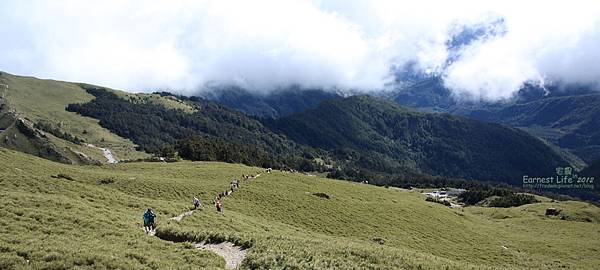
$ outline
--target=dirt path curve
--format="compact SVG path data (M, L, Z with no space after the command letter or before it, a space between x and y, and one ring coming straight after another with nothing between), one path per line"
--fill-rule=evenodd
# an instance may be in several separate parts
M107 160L107 162L110 164L114 164L119 162L117 160L112 153L108 148L104 148L98 147L92 144L87 144L88 147L95 148L101 150L103 155Z
M245 258L246 254L246 250L242 249L241 247L237 246L230 242L224 242L217 244L206 244L202 242L200 243L193 243L196 248L202 250L206 250L214 252L225 260L226 264L225 269L236 269L242 262ZM183 213L175 217L169 218L170 220L181 221L184 217L189 216L193 214L195 210L191 210ZM147 235L154 236L156 232L155 230L147 231Z
M103 154L107 160L107 162L111 164L118 163L118 162L109 149L105 148L99 148L102 150Z
M226 262L226 269L235 269L241 264L244 259L246 255L246 250L242 249L241 247L237 246L230 242L225 242L217 244L213 244L195 243L194 246L199 249L203 250L207 250L211 251L224 258Z
M247 250L235 245L231 242L224 242L217 244L206 244L203 242L199 243L193 243L196 248L198 249L211 251L224 258L226 264L225 269L236 269L242 263L246 256ZM186 217L192 215L195 210L191 210L174 217L169 218L169 220L181 221ZM157 231L153 230L146 233L149 235L154 236ZM255 179L261 176L260 172L251 179ZM87 145L91 147L96 147L91 145Z
M181 221L184 217L189 216L193 214L195 210L190 210L192 211L188 211L181 214L175 217L169 218L170 220Z

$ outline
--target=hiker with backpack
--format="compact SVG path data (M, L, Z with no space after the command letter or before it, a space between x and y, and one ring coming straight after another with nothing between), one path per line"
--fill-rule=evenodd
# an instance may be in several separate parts
M194 210L198 209L198 208L200 205L201 204L199 199L196 197L194 197L192 201L194 206Z
M151 231L155 229L155 225L154 220L156 216L149 207L143 214L144 228L146 232Z

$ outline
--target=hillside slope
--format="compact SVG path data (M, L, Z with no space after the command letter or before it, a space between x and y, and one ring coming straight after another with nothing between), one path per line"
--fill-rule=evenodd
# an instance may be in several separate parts
M121 160L148 156L143 151L164 156L173 155L178 149L180 156L189 159L233 162L268 167L288 167L309 171L330 171L339 169L357 171L354 176L342 177L360 181L364 173L384 173L413 179L412 184L419 181L415 177L436 175L481 180L492 180L514 184L525 174L543 175L571 162L556 151L520 131L493 124L487 124L448 115L420 113L400 108L390 103L368 97L334 98L309 111L278 119L257 120L242 113L200 98L175 96L167 93L147 94L133 94L91 85L61 82L9 75L2 72L0 79L10 87L5 89L0 120L0 145L65 163L83 164L106 161L98 147L108 148Z
M167 219L189 210L191 197L197 195L206 204L217 193L227 188L231 179L242 174L254 174L259 169L232 164L196 162L160 163L125 163L101 166L75 166L56 163L0 148L0 242L0 268L65 269L75 268L98 269L112 268L129 269L173 269L222 268L225 262L213 253L197 250L187 243L174 243L144 234L140 227L142 211L150 206L158 215L158 234L165 238L194 241L209 239L212 243L227 240L249 246L247 256L241 265L243 269L474 269L579 269L595 269L600 262L597 252L600 226L600 208L581 202L548 202L505 209L491 209L476 207L453 209L425 201L422 194L405 190L384 188L275 171L249 181L242 181L241 188L223 200L224 212L216 212L210 204L180 222ZM545 207L562 208L564 215L589 222L580 222L544 217ZM318 192L327 193L329 199L313 196ZM52 178L60 174L64 178Z
M542 87L526 83L511 99L496 102L470 101L454 95L449 89L445 87L441 78L434 77L424 79L407 85L392 92L388 98L401 105L430 111L445 112L457 115L466 116L480 120L502 123L521 128L533 135L547 140L553 144L570 151L587 163L600 158L600 147L598 129L600 125L600 95L594 86L553 84Z
M71 103L88 102L94 98L77 84L72 83L18 76L0 72L0 98L0 146L6 147L62 162L79 164L84 163L106 162L106 158L102 154L101 150L86 146L86 144L109 148L120 159L132 159L146 156L146 154L135 150L135 145L130 141L118 136L99 126L97 120L66 111L65 107Z
M529 132L548 139L561 147L571 150L587 162L600 159L600 94L579 95L545 98L529 102L507 106L500 109L474 111L470 115L475 118L487 121L499 122L521 127L526 127Z
M325 91L318 89L302 89L298 87L291 87L264 94L254 93L244 89L236 87L221 87L223 88L211 89L209 92L202 95L203 97L229 107L253 116L264 118L276 118L290 115L299 112L314 108L321 102L330 99L336 99L342 97L334 93Z
M293 166L295 160L301 159L304 148L283 136L272 132L262 125L259 121L239 112L200 98L175 97L162 92L163 98L172 98L188 105L194 109L187 111L146 102L140 103L133 99L120 96L109 90L99 87L86 87L87 91L96 97L92 101L81 104L69 104L67 110L100 120L100 125L119 135L130 139L139 145L140 149L152 153L160 153L162 149L177 146L181 156L193 160L215 160L242 163L268 167L275 166Z
M598 160L592 163L580 173L580 175L585 176L591 176L596 177L597 181L600 179L600 160Z
M357 161L363 167L391 171L404 167L412 168L428 174L484 180L494 180L517 185L523 174L535 175L553 172L556 167L568 164L559 154L541 141L522 131L497 124L486 123L446 114L428 114L401 108L389 102L366 96L355 96L349 98L324 102L316 109L268 122L273 129L286 135L299 143L344 154Z

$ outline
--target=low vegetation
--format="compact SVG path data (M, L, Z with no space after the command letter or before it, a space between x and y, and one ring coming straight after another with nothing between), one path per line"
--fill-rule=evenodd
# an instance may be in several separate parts
M490 201L489 206L492 207L505 207L503 208L519 206L527 204L538 203L539 201L533 195L525 194L520 194L512 193L508 195L496 198Z
M485 206L494 207L503 207L503 208L520 206L527 204L537 203L540 201L533 195L519 193L513 189L505 188L485 187L469 190L462 193L458 196L459 201L467 205L474 205L485 204Z
M302 174L276 171L248 181L241 181L239 190L222 200L224 211L220 214L208 203L212 197L228 187L231 180L245 174L254 174L261 169L247 166L214 162L132 163L98 166L76 166L57 163L5 149L0 150L0 269L170 269L223 268L225 261L212 252L195 249L188 241L233 242L248 249L241 268L248 269L560 269L595 269L600 262L597 247L600 242L600 209L587 203L570 201L556 202L541 198L539 203L507 208L470 207L454 209L424 201L423 195L417 192L306 176ZM157 213L158 237L147 236L141 228L141 216L145 208L151 208ZM189 210L193 195L197 195L206 206L179 222L168 219ZM568 219L545 216L545 208L559 208ZM69 175L72 181L50 177L59 174ZM326 193L331 199L318 198L313 193Z
M63 131L59 128L54 126L51 123L43 121L41 122L35 123L34 127L43 131L48 132L57 137L76 144L80 144L84 142L84 140L76 136L74 136L69 133Z
M313 195L318 197L321 198L326 199L330 199L330 196L328 194L321 192L316 192L318 193L313 193Z
M458 197L459 201L468 205L475 205L484 200L488 198L493 196L497 196L501 197L503 196L507 196L514 193L514 191L508 189L494 188L485 188L481 189L472 189L462 193Z
M451 205L451 203L449 201L436 198L428 197L425 200L429 202L433 202L435 203L442 204L442 205L450 207Z

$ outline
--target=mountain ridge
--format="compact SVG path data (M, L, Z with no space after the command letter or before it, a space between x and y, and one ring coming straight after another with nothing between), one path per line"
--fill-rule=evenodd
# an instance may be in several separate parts
M79 140L110 149L119 157L125 153L114 147L119 140L124 140L131 151L144 150L156 155L173 155L178 151L189 159L237 162L268 167L289 167L303 170L335 173L339 170L357 171L351 180L360 180L364 173L387 173L417 179L421 177L446 177L496 181L515 184L517 178L526 173L553 171L553 166L570 164L557 151L519 130L496 124L479 122L448 114L426 113L402 107L376 97L360 96L328 99L311 109L275 119L259 119L201 98L176 96L167 93L133 94L81 83L52 82L9 75L2 76L14 80L25 80L11 85L21 87L12 92L14 104L27 102L28 106L14 106L16 110L21 110L38 125L63 136L58 141L73 148L91 150L77 143ZM66 95L79 95L83 97L70 102L50 99L52 91L65 91ZM33 103L22 94L40 92L40 97L51 101ZM531 153L517 153L499 146L504 143L515 149L529 149ZM57 119L36 112L42 108L51 115L60 115ZM102 142L105 136L114 136L111 143ZM40 85L56 90L40 90ZM93 149L99 160L102 154ZM52 110L43 108L52 104ZM56 89L60 86L71 90ZM501 143L494 142L501 137Z
M256 94L242 88L233 86L227 87L222 86L204 90L205 92L199 94L199 96L245 113L251 116L262 118L277 118L286 116L312 108L316 107L321 102L330 99L342 98L342 96L332 91L327 91L320 89L308 89L297 86L293 86L284 88L263 94Z
M356 151L362 149L376 155L383 154L389 157L383 159L392 164L398 160L430 174L466 178L475 178L513 183L528 170L551 171L557 166L568 163L544 143L520 130L497 124L480 122L453 115L425 113L399 107L392 103L381 99L365 96L354 96L342 100L326 101L314 109L290 116L271 121L269 126L301 143L334 151L349 148ZM531 159L543 159L544 163L528 160L527 155ZM501 170L497 164L511 164ZM522 153L513 149L527 150L532 152ZM488 150L484 155L476 152ZM505 177L511 177L514 181L507 181ZM510 155L520 159L511 160ZM535 163L531 168L523 167ZM486 158L486 154L496 158ZM472 172L464 174L461 170ZM493 173L484 173L484 171L493 171Z

